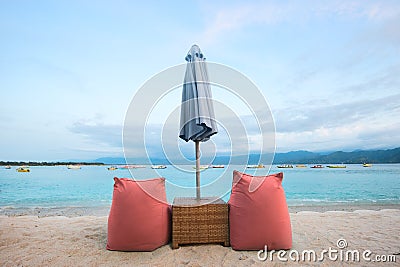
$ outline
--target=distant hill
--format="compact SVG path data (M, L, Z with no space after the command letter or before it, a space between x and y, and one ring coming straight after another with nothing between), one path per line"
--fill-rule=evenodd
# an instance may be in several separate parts
M344 152L338 151L318 158L319 163L349 163L347 164L356 163L362 163L366 162L373 163L400 163L400 146L399 148L384 150L380 150L362 151L364 150L349 152Z
M327 153L317 153L306 151L293 151L285 153L276 153L274 159L274 164L338 164L342 163L347 164L359 164L367 162L370 163L400 163L400 146L399 148L383 150L357 150L350 152L339 151L326 154ZM247 161L248 164L256 164L260 158L260 155L256 154L250 154L248 157L243 155L236 155L231 158L227 156L220 156L214 159L213 164L228 164L229 160L234 164L239 164ZM94 160L94 162L109 164L126 164L124 157L105 157ZM153 164L168 164L169 162L163 158L156 158L151 160ZM129 163L142 164L147 162L147 160L143 158L138 158L136 159L129 160ZM262 158L270 158L266 154ZM209 162L206 158L203 162Z
M274 163L278 164L285 163L292 163L315 164L338 164L342 163L347 164L359 164L367 162L370 163L400 163L400 146L399 148L383 150L358 150L350 152L339 151L327 154L321 154L304 151L301 153L296 152L282 153L284 154L277 153L275 158Z
M291 163L299 163L312 162L316 160L321 156L320 154L307 151L290 151L292 152L282 153L276 153L274 159L274 164Z

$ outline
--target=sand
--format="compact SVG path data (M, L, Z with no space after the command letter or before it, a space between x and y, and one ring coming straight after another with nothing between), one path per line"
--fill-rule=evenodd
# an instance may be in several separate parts
M184 246L174 250L168 244L152 252L121 252L109 251L105 249L107 237L107 216L75 216L71 217L59 216L42 217L29 215L19 216L0 216L0 266L7 266L277 266L290 265L341 266L349 264L356 266L400 266L400 209L384 209L382 210L330 211L323 212L301 211L291 213L291 217L293 232L293 250L299 251L301 256L302 250L314 250L319 255L323 249L337 249L337 239L345 238L348 246L340 251L356 250L361 253L370 249L372 259L377 255L395 255L396 262L379 263L365 261L362 257L359 261L333 261L326 255L324 260L320 262L304 261L294 262L286 255L287 263L279 261L276 253L273 260L259 261L256 251L235 251L230 248L216 244L212 245L202 245Z

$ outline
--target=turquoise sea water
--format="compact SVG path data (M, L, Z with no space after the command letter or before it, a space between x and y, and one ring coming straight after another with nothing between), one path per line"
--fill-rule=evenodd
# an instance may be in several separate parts
M63 166L54 167L31 167L31 173L17 173L14 166L10 171L0 166L0 207L4 208L65 207L108 207L111 203L113 188L113 176L129 178L133 176L137 179L152 178L162 176L167 179L167 197L170 203L175 196L195 196L195 177L191 167L187 167L188 172L172 166L166 169L154 171L149 167L141 169L120 169L113 171L107 170L106 166L84 166L79 170L70 170ZM268 173L284 172L284 179L283 184L289 206L294 205L319 205L347 203L352 204L400 204L400 164L376 164L369 168L365 168L360 165L349 165L344 169L316 169L306 168L278 169L274 165ZM201 181L205 186L202 190L202 195L207 196L216 195L228 200L232 178L232 170L240 166L231 166L230 168L220 169L209 169L201 172ZM269 170L260 170L266 174Z

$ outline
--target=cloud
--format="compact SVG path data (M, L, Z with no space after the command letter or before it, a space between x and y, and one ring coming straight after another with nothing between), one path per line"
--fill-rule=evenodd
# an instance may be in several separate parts
M302 107L280 110L275 116L277 128L277 143L278 151L285 151L301 149L320 151L364 149L397 147L400 142L400 136L396 133L400 132L400 124L397 119L400 115L400 94L393 95L371 100L362 100L332 105L307 108L308 107Z
M202 39L207 43L212 43L223 36L254 23L268 23L268 24L280 21L285 14L281 14L286 10L282 6L270 5L264 5L266 4L258 5L251 4L245 3L247 4L220 9L218 8L209 8L215 12L214 16L204 30Z
M396 133L400 131L400 124L392 119L400 116L400 93L390 96L372 100L363 100L339 104L324 106L286 108L276 112L275 117L277 129L276 140L278 151L284 151L302 149L318 151L325 150L338 150L366 148L382 148L394 146L400 142L400 137L396 138ZM268 148L267 152L273 151L275 143L272 121L260 121L268 132L260 132L259 126L249 114L240 118L240 124L237 118L222 116L219 121L219 133L212 137L210 141L202 144L202 156L228 155L227 154L241 155L259 151L261 147ZM178 138L178 123L168 123L166 124L148 124L145 129L140 129L135 125L130 125L125 128L124 139L124 149L128 158L139 158L150 157L175 159L192 159L194 155L194 147L193 142L185 142ZM122 151L122 127L117 125L109 125L87 122L76 122L69 128L71 132L84 136L88 143L87 147L80 146L81 151L88 151L106 154Z
M396 122L396 123L385 125L385 127L379 128L374 125L368 125L368 130L360 131L357 136L361 142L367 143L366 146L371 148L378 147L378 148L383 147L387 147L387 144L392 144L393 147L398 147L398 144L400 144L400 138L399 134L400 128L400 122Z
M398 15L400 11L400 7L396 1L379 1L350 0L340 0L336 1L325 1L313 2L315 5L312 6L310 11L315 11L316 15L320 16L324 16L335 15L340 17L361 18L366 18L370 20L380 21L389 19L393 17ZM303 6L308 7L308 4Z
M214 12L210 20L203 33L203 40L209 43L213 43L227 36L231 33L250 26L259 25L272 25L288 21L301 23L316 19L331 18L333 17L357 19L364 18L373 21L383 21L392 19L400 14L400 7L396 1L387 1L383 2L369 1L353 1L344 0L340 1L303 1L275 2L247 2L234 5L226 5L222 7L211 4L207 9L208 12ZM398 30L395 35L398 36ZM392 27L392 31L396 27Z
M362 95L370 95L376 93L380 95L387 95L387 94L395 91L399 88L400 82L400 64L396 64L384 69L378 73L369 77L366 81L359 82L356 84L345 86L339 89L340 93L350 94L350 97L356 97Z
M398 47L400 44L400 31L398 30L398 26L400 23L400 11L398 7L397 11L395 8L394 11L396 12L393 16L389 17L381 22L377 27L367 30L363 35L360 41L370 45L375 44L379 45L383 43L386 44L391 44L396 51L398 51Z
M367 121L373 119L384 119L390 114L389 121L393 121L391 116L399 115L400 109L400 94L396 94L391 96L375 99L349 102L345 103L326 106L309 107L303 106L291 108L287 108L276 111L275 118L276 122L277 132L282 133L313 131L322 128L332 128L350 124L355 121Z
M98 123L82 122L75 122L68 128L72 132L84 136L89 142L93 144L97 144L100 146L107 146L115 148L122 148L122 126L116 125L107 125ZM104 151L104 149L101 150Z
M201 143L201 152L203 156L210 157L218 155L228 155L232 154L239 155L244 155L255 152L269 152L273 151L275 147L274 138L274 126L272 120L261 119L258 124L256 119L249 115L240 117L236 116L228 116L224 113L217 119L218 127L218 134L211 137L209 141ZM148 156L158 158L167 158L181 162L186 159L190 161L194 156L194 144L192 141L186 142L178 138L179 126L178 120L171 120L163 124L157 123L150 123L146 125L145 131L136 124L125 125L124 134L124 151L128 158Z
M345 151L351 151L357 149L385 149L398 147L400 140L400 136L397 134L400 130L400 123L384 125L378 121L373 120L369 123L361 122L358 121L350 122L345 125L329 128L321 127L312 131L295 132L285 133L277 133L277 137L278 151L302 150L321 151L336 151L340 150Z

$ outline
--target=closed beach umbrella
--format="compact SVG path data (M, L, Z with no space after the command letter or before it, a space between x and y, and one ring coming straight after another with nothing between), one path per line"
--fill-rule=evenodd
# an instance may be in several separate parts
M209 82L205 58L200 49L197 45L193 45L189 51L186 57L187 64L183 87L182 96L180 127L180 132L179 137L187 142L191 140L195 143L196 155L196 196L198 200L200 197L200 142L205 142L213 135L217 133L217 126L215 120L210 83Z

